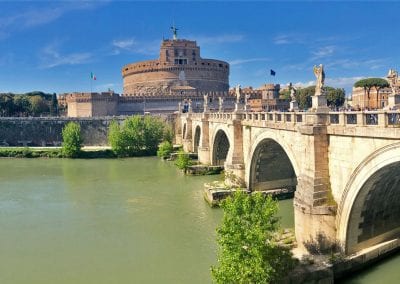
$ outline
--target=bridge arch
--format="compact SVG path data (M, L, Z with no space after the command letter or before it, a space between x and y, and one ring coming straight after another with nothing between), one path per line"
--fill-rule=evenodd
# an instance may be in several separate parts
M245 177L249 190L260 190L290 187L296 186L299 173L299 167L293 151L288 143L284 141L284 138L270 131L264 131L259 135L257 136L252 144L251 149L246 160L246 168Z
M212 160L212 165L224 165L225 161L229 159L232 155L231 151L232 139L229 135L229 131L227 127L221 126L217 128L216 128L213 134L212 145L212 157L211 162Z
M338 234L338 238L347 254L352 254L362 249L400 236L400 143L396 143L384 147L374 152L361 163L352 174L344 190L339 206L337 222Z
M195 128L193 143L193 152L197 153L198 152L198 148L200 145L200 141L201 135L202 133L201 128L198 124Z

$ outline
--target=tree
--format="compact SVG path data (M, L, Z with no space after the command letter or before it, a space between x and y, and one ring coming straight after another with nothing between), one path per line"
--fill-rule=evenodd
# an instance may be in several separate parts
M118 125L118 123L114 122L110 125L108 138L113 151L116 155L121 157L126 156L151 155L155 155L159 144L163 139L165 126L164 122L157 118L149 116L141 117L143 116L134 116L125 120L122 125Z
M31 109L31 104L29 98L25 95L17 95L15 96L14 97L14 102L16 109L17 115L21 116L22 115L24 116L29 114Z
M49 112L49 107L45 99L43 99L43 97L39 95L35 95L30 97L31 109L32 114L35 115L39 115L44 113Z
M213 278L217 283L275 283L284 277L290 271L294 264L290 250L277 244L275 240L276 233L279 227L279 221L276 215L278 208L277 202L273 200L270 196L266 197L259 193L249 195L238 190L234 195L222 202L222 206L224 213L222 223L217 231L217 241L219 246L218 259L218 266L211 269Z
M368 105L364 107L369 107L370 94L371 88L375 87L377 91L376 97L377 107L379 107L379 93L380 89L387 87L389 87L389 83L384 79L380 78L369 78L365 79L362 79L356 82L355 81L354 87L360 87L364 89L364 96L366 96L367 97Z
M342 88L334 88L326 86L325 88L327 99L328 106L332 106L339 107L343 105L345 101L345 90Z
M190 156L189 158L189 154L185 153L182 149L178 152L177 158L175 164L177 167L185 172L186 172L187 168L192 165L192 162Z
M54 115L58 115L58 102L57 98L56 93L53 93L50 105L50 114L54 116Z
M81 134L81 129L79 124L75 122L70 122L63 128L62 133L63 142L62 147L62 151L65 156L70 158L74 158L79 156L81 149L83 140Z
M329 106L335 106L337 107L342 106L345 100L345 90L342 88L335 88L327 86L326 87L325 85L324 90L326 94L328 107ZM296 93L296 100L298 101L300 109L310 108L312 104L312 98L310 97L314 96L315 92L315 86L309 86L309 87L298 89Z
M159 146L157 152L157 156L161 158L166 158L172 153L173 149L173 145L168 141L163 141Z
M11 116L14 114L15 108L15 107L12 94L0 94L0 106L1 116Z
M296 93L296 99L299 105L300 110L301 109L305 109L310 108L312 104L312 100L311 98L315 93L315 86L309 86L309 87L298 89Z

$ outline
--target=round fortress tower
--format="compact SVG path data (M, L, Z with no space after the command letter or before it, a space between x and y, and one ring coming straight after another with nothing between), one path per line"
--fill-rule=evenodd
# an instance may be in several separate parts
M204 59L200 57L200 47L193 41L182 39L176 39L176 30L174 34L174 39L163 40L160 49L160 55L159 59L139 62L126 65L122 68L123 84L123 91L125 96L139 96L153 95L184 94L188 92L227 92L229 88L229 65L227 62L213 59Z

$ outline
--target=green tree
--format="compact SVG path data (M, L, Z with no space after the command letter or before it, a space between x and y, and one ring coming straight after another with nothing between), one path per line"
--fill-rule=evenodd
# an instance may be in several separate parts
M43 97L39 95L35 95L30 97L31 109L32 114L36 116L44 113L48 113L49 111L49 106L47 102Z
M296 93L296 99L299 105L299 108L302 109L307 109L311 107L312 103L312 98L311 98L315 93L315 86L309 86L309 87L298 89Z
M173 149L173 145L168 141L163 141L159 146L157 152L157 156L161 158L166 158L172 153Z
M355 81L354 87L360 87L364 89L364 94L367 98L367 104L365 104L365 107L369 107L370 96L370 92L373 87L376 88L377 92L376 97L377 107L379 107L379 91L383 88L389 87L389 83L384 79L380 78L368 78L366 79L362 79L356 82Z
M2 93L4 94L0 94L0 112L1 116L11 116L14 114L15 108L14 102L13 99L13 94L8 93L6 94Z
M62 147L62 151L65 156L70 158L74 158L79 156L81 149L83 140L81 134L81 129L79 124L75 122L70 122L63 128L62 133L63 142Z
M345 93L344 89L340 88L335 88L327 86L323 88L325 92L327 97L327 102L328 106L335 106L337 107L342 106L345 100ZM298 89L296 93L296 99L299 104L299 107L302 109L310 108L312 105L312 96L314 96L315 92L315 86L309 86L309 87Z
M31 106L31 104L29 98L25 95L15 95L14 98L14 102L16 109L17 115L21 116L25 116L29 114L30 114Z
M58 115L58 102L57 98L56 93L53 93L51 100L50 107L50 114L54 116Z
M108 138L113 151L116 155L121 157L126 156L151 155L155 155L159 144L163 139L165 125L163 121L157 118L149 116L141 117L143 116L134 116L125 120L122 125L118 125L118 123L114 122L110 125Z
M186 153L181 149L178 153L177 158L175 162L175 164L177 167L185 172L186 172L186 170L191 164L192 166L192 162L188 154Z
M327 99L328 106L332 106L339 107L343 105L345 101L345 90L342 88L334 88L326 86L325 88Z
M218 266L211 269L213 278L217 283L275 283L284 277L292 269L294 262L289 248L282 247L275 242L277 230L279 229L279 220L276 216L278 208L277 202L270 197L266 197L259 193L249 195L238 190L233 196L225 200L222 204L224 212L222 223L217 230L217 241L219 246L218 259Z

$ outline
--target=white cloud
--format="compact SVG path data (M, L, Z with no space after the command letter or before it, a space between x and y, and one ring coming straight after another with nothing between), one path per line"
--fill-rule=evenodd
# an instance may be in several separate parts
M334 52L336 49L336 47L332 45L328 46L320 47L317 51L313 51L312 54L313 54L313 58L312 59L314 60L327 57L332 56Z
M113 40L111 44L113 49L111 53L111 55L117 55L121 53L122 52L134 53L146 55L154 55L158 54L159 50L160 42L159 40L147 41L139 41L134 38L128 38L124 39L118 39Z
M272 40L272 41L275 45L300 44L307 42L306 39L307 36L303 34L296 34L292 33L294 34L283 34L275 36Z
M130 39L117 40L113 40L112 45L115 47L122 49L128 49L132 48L135 44L135 42L133 38L128 38Z
M58 48L59 43L52 43L43 49L40 56L41 60L41 68L52 68L63 65L75 65L82 64L90 62L93 56L91 53L87 52L73 53L65 54L61 54Z
M239 59L231 60L230 59L229 64L233 66L238 65L254 62L268 61L270 60L269 58L261 57L259 58L255 58Z

